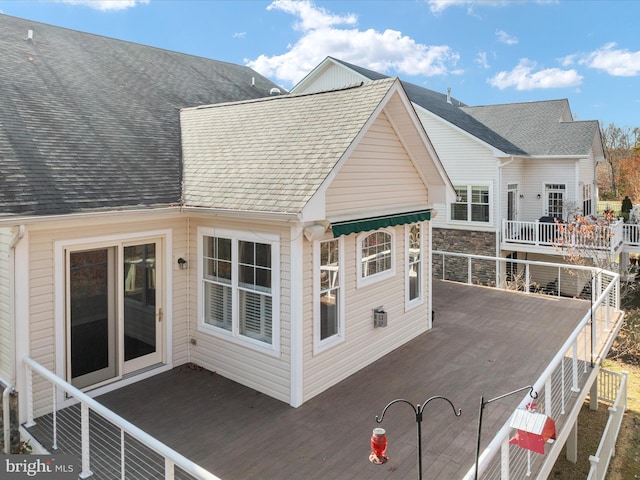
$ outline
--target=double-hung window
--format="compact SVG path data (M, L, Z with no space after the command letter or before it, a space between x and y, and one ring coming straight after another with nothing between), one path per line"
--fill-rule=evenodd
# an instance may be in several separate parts
M406 251L407 257L406 299L408 306L421 303L423 297L422 292L422 260L423 256L422 247L422 223L417 223L405 226L406 236L406 243L407 247Z
M458 221L490 223L490 190L489 186L477 185L459 185L455 187L457 200L451 204L450 216L451 220Z
M585 183L582 188L583 206L582 212L585 217L593 213L592 206L592 183Z
M343 246L343 236L338 238L314 243L314 269L316 298L315 302L314 341L314 352L319 352L328 347L344 340L344 313Z
M246 232L206 229L201 229L199 237L199 256L201 263L201 311L199 324L203 331L271 350L278 350L278 312L279 244L277 238L266 235L255 236Z

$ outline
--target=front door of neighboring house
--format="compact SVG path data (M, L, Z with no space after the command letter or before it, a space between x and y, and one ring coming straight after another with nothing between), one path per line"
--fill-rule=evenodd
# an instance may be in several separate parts
M102 384L126 374L160 362L162 358L161 337L162 306L161 269L159 265L161 242L157 240L67 251L67 306L66 310L67 326L67 377L72 384L80 389Z
M551 217L561 219L563 218L565 186L564 184L545 184L545 192L546 202L544 215Z

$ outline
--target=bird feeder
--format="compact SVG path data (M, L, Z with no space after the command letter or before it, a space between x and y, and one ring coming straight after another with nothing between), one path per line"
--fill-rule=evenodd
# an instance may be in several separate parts
M544 446L548 441L552 441L556 439L556 433L555 422L546 415L538 412L526 409L517 409L514 413L510 425L513 428L517 430L516 434L508 443L517 445L523 448L540 454L544 454Z

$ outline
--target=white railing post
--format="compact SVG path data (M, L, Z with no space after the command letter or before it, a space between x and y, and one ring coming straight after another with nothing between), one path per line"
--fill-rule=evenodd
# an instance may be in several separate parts
M175 469L174 464L169 458L165 458L165 480L174 480L175 476Z
M34 418L33 392L33 373L31 367L27 364L25 364L26 381L27 411L27 422L24 426L28 428L35 425Z
M90 477L93 473L90 469L90 442L89 419L89 410L88 406L85 402L81 402L81 448L82 470L79 476L83 479Z
M552 380L550 376L545 383L545 409L544 413L548 416L552 416L552 407L553 403L552 396Z
M590 473L590 478L594 478L595 479L600 480L600 476L598 470L599 458L595 456L592 455L588 457L591 464L591 472L593 472L593 476L592 477Z
M468 272L468 280L467 282L470 286L472 283L472 257L468 257L468 264L467 268Z
M501 446L501 480L509 480L509 466L510 462L509 453L509 440L507 436Z
M576 393L580 391L578 384L578 354L577 352L578 348L577 341L577 337L573 344L572 368L572 391Z
M53 423L52 428L52 437L53 435L52 443L52 447L54 450L58 450L57 441L57 389L55 384L52 384L52 419Z
M125 479L126 464L125 445L125 433L123 429L120 429L121 452L121 479Z

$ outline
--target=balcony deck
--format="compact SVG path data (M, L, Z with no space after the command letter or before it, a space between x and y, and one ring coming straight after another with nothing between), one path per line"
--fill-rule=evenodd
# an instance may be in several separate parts
M478 404L482 395L490 398L535 382L588 309L589 302L525 294L440 281L434 283L435 328L295 409L208 371L183 366L99 397L103 404L168 445L225 480L238 479L329 478L416 479L416 418L408 405L398 404L389 409L382 425L388 432L390 461L379 467L368 462L369 440L376 416L389 401L401 397L418 404L435 395L447 396L463 412L461 417L455 417L449 404L437 399L425 408L423 425L424 478L462 478L474 462ZM508 397L484 410L483 449L525 394Z

